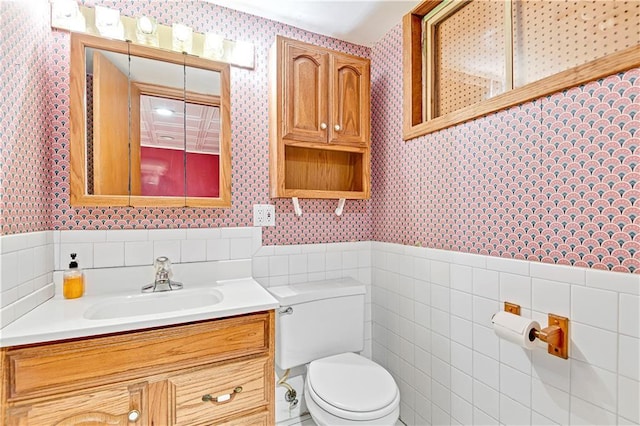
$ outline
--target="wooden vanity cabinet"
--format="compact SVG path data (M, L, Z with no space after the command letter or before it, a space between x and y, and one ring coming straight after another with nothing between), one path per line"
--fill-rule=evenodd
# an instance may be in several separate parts
M270 168L271 197L334 198L369 198L370 189L370 60L278 36L270 52Z
M274 424L274 328L273 311L235 317L63 342L4 348L0 360L3 372L2 395L2 425L17 426L59 425L63 426L80 425L265 425Z

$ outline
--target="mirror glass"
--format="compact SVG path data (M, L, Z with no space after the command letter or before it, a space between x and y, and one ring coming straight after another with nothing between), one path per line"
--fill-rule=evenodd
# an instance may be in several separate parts
M73 62L79 56L72 51L72 68L83 80L83 85L72 85L72 205L88 205L87 200L94 200L98 205L199 206L230 206L230 123L228 103L228 66L184 55L160 51L157 58L152 55L157 49L137 47L134 53L126 42L108 42L123 44L117 48L90 45L86 42L82 44L82 72L78 71ZM82 126L74 125L73 115L83 117ZM82 166L74 168L78 158L82 158ZM77 184L78 175L83 175L81 185ZM80 86L83 93L73 95ZM170 56L172 60L165 60L161 56ZM82 195L75 194L81 186ZM82 204L73 202L83 198ZM73 104L79 100L83 105Z
M162 196L185 197L184 167L185 163L185 138L184 65L163 62L156 60L131 56L131 103L132 131L131 158L134 159L139 151L139 163L132 161L132 194L146 196Z
M186 165L185 172L186 192L188 197L218 197L219 193L220 145L220 110L219 93L220 78L219 73L209 70L186 66L185 71L186 105L185 138L186 148Z
M129 195L129 66L128 55L99 49L86 48L86 63L86 149L87 153L86 162L87 175L86 184L88 194L117 195Z

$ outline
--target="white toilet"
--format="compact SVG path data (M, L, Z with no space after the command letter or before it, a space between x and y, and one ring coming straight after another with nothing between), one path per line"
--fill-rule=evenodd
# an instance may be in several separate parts
M399 415L400 394L394 379L384 368L372 361L355 353L363 349L364 331L365 286L352 279L339 279L289 286L272 287L268 289L280 303L276 326L276 363L280 369L284 370L309 363L306 376L304 393L307 406L313 419L318 426L367 425L395 425Z

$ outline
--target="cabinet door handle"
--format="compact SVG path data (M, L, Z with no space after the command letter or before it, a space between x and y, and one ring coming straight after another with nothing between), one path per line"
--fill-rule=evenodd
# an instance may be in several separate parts
M242 392L243 388L241 386L237 386L230 394L225 394L215 397L209 394L202 395L202 401L207 402L211 402L215 404L221 404L231 402L237 394Z
M323 122L320 124L320 128L323 130L327 129L327 124Z
M336 124L334 127L335 131L340 131L341 129L340 125Z
M137 410L131 410L128 414L128 421L131 422L137 422L137 421L140 417L140 412Z

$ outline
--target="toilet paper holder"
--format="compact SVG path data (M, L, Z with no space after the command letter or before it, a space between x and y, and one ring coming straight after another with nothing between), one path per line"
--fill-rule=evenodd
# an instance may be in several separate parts
M564 359L568 359L569 329L569 319L561 316L549 313L548 316L548 326L540 330L532 329L530 335L530 340L536 338L548 344L548 353ZM520 306L509 302L504 301L504 311L508 312L515 315L520 315Z

